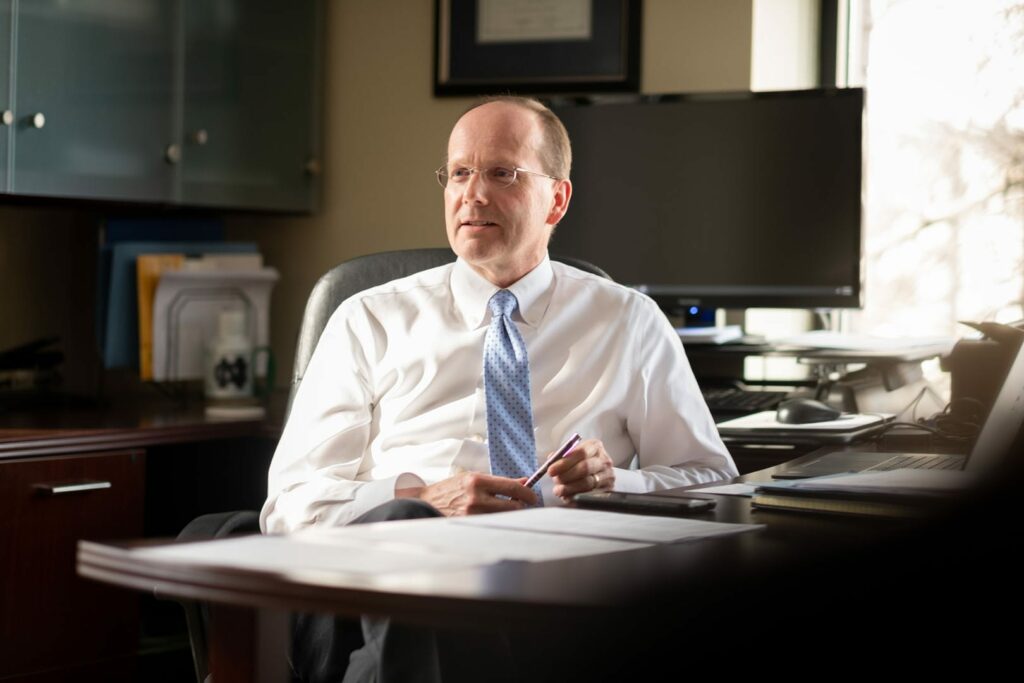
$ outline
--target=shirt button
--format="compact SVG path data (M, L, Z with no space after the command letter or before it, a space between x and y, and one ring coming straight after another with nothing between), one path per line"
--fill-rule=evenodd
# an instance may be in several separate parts
M470 440L477 443L483 443L485 438L481 435L475 434L470 436Z

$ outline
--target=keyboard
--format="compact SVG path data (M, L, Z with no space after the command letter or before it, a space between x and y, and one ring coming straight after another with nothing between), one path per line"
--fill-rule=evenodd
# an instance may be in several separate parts
M748 390L735 387L706 387L701 390L709 409L713 412L720 412L751 413L775 409L782 400L787 396L787 392L781 391L772 391Z
M913 454L899 454L863 471L886 471L905 468L912 469L934 469L957 470L962 468L964 461L963 456L955 455L946 456L930 454L917 455Z

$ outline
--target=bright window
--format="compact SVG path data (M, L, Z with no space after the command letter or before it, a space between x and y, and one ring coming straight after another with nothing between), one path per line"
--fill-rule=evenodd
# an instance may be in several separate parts
M1015 320L1023 317L1024 209L1024 4L1019 0L849 0L849 34L840 36L840 48L847 46L848 62L840 64L840 82L866 86L865 247L865 308L851 317L854 331L888 336L963 335L968 331L957 320Z

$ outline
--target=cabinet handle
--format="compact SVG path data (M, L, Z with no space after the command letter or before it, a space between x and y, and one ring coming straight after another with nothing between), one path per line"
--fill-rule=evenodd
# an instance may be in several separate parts
M46 120L44 113L39 112L34 114L29 118L29 122L30 126L37 129L41 129L45 126Z
M200 146L206 145L209 139L208 131L204 129L200 129L191 134L191 141L196 144Z
M170 164L177 164L181 158L181 149L179 145L175 144L170 144L165 149L165 161Z
M80 482L50 483L36 484L35 488L44 494L53 496L64 494L96 490L108 489L112 487L111 481L81 481Z
M10 110L3 110L2 114L0 114L0 122L5 126L9 126L13 124L14 120L14 113Z

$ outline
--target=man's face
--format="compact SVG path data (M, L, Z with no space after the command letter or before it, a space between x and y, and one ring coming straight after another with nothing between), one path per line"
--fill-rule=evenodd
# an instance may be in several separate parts
M522 173L511 187L498 187L476 172L464 183L449 182L445 192L445 206L447 234L452 249L480 274L499 287L508 286L532 270L544 257L552 228L564 215L571 193L570 181ZM535 112L508 103L494 102L473 109L460 119L451 133L448 149L448 170L458 167L481 169L493 167L520 168L543 173L538 151L543 143L543 134Z

